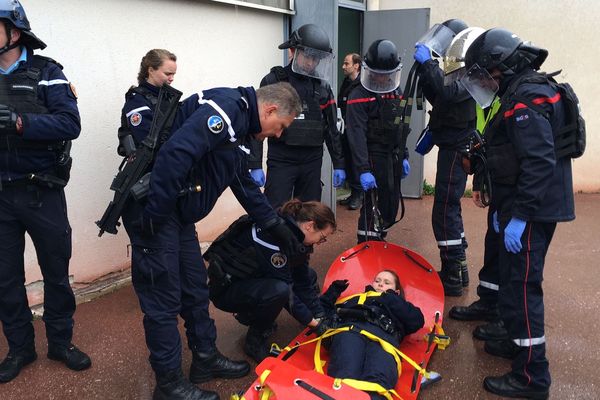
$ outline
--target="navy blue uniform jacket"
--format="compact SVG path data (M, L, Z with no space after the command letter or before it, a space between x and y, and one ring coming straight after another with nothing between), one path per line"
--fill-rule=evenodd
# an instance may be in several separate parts
M575 218L572 180L571 159L567 157L557 160L555 156L553 130L563 125L565 121L563 106L559 93L548 84L522 83L516 90L517 95L529 99L542 106L550 119L518 102L511 102L507 110L505 103L489 126L493 127L499 124L488 139L490 146L504 142L511 142L519 163L518 177L515 185L499 184L495 182L492 200L498 211L499 219L506 222L513 216L526 221L541 222L557 222L573 220ZM494 179L494 170L491 177ZM502 120L496 121L496 117Z
M405 336L413 333L419 330L424 324L424 318L420 309L393 291L383 292L380 296L367 297L364 303L365 306L377 311L379 315L384 315L392 320L396 333L393 335L385 331L377 325L366 321L344 321L343 325L354 325L356 328L363 329L387 341L397 347ZM356 296L336 306L342 308L350 308L359 307L356 302L360 299ZM328 315L335 309L336 305L325 302L323 304ZM375 291L371 285L365 287L365 292L371 291Z
M38 83L37 92L38 99L48 110L48 114L21 113L23 125L23 139L28 140L57 142L76 139L80 133L81 127L76 98L70 87L69 82L58 65L49 61L40 72L40 79ZM54 167L57 161L57 153L45 150L21 149L13 149L9 151L0 149L0 177L2 181L21 179L32 173L39 173L47 171ZM32 50L27 50L27 61L19 66L13 73L31 67L33 55Z
M183 101L173 126L173 134L158 152L152 172L149 195L145 211L154 221L160 222L166 220L173 212L177 212L183 223L194 223L202 219L211 211L220 195L229 187L245 210L261 225L277 216L251 177L246 164L246 153L235 144L250 134L255 134L261 131L256 95L253 87L241 88L234 88L214 88L192 96ZM178 196L189 185L201 185L201 191Z

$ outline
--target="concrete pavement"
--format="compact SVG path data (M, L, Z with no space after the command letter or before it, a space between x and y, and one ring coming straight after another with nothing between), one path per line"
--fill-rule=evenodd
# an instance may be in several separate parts
M544 287L545 293L547 350L553 380L550 399L600 399L600 381L596 369L600 361L600 351L594 340L600 329L597 315L600 305L600 276L598 272L600 255L600 194L577 194L576 199L577 218L574 222L559 224L547 258ZM91 355L94 364L88 371L72 372L62 365L46 358L45 330L41 320L35 320L38 360L23 370L18 378L7 384L0 384L0 400L41 399L150 399L154 385L154 377L147 360L148 354L144 341L142 317L136 297L130 285L77 307L74 343ZM419 399L495 399L500 398L483 391L482 381L485 376L502 374L510 369L509 361L487 355L483 350L483 343L472 339L471 332L478 323L458 322L445 317L444 326L453 343L445 350L434 353L429 369L442 373L442 381L421 392ZM430 222L432 197L419 200L406 200L406 218L391 229L388 240L418 251L439 269L438 253ZM463 298L447 298L445 316L453 305L470 303L476 299L477 273L482 263L486 211L476 208L468 198L462 201L466 235L469 241L468 258L471 275L471 284ZM338 205L338 232L316 250L312 262L322 281L328 266L339 253L355 244L355 233L358 211L349 211ZM213 308L212 313L218 328L218 348L228 356L243 359L242 343L246 330L229 315ZM216 380L200 386L220 392L222 400L237 390L245 390L254 378L253 372L249 377L233 380ZM284 312L278 319L279 328L273 337L276 343L285 344L302 328ZM191 358L189 350L184 348L184 371L188 371ZM8 351L4 337L0 341L0 357ZM183 324L179 324L184 339Z

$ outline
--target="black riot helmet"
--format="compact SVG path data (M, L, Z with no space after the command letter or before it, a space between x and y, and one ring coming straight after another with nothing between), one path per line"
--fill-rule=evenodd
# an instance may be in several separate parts
M450 19L446 21L441 24L451 29L455 34L457 34L467 28L468 28L468 26L463 20L459 19Z
M507 30L500 28L494 28L485 32L473 42L466 54L465 61L467 70L476 64L489 71L495 68L499 69L506 78L520 72L527 67L538 70L548 56L548 51L534 46L529 43L523 41L516 35Z
M373 70L384 71L390 71L396 69L400 63L400 60L396 46L391 40L381 39L373 42L369 47L364 57L364 63Z
M361 75L361 84L368 90L378 93L387 93L397 88L400 83L402 65L396 46L392 41L385 39L381 39L373 42L369 47L363 59Z
M327 33L320 27L314 24L305 24L293 32L288 40L278 46L279 49L283 49L301 47L305 47L327 52L332 53L332 49L330 43Z
M4 22L4 25L8 40L6 44L0 48L0 54L5 53L5 52L22 44L32 49L44 49L47 45L31 32L31 28L24 9L18 0L0 0L0 21ZM18 28L21 32L21 37L19 41L13 45L9 45L12 29Z

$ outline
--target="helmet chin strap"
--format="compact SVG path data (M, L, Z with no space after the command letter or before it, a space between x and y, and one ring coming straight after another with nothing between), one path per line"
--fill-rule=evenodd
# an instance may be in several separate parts
M10 43L12 39L12 27L10 27L8 23L4 24L6 30L7 42L4 46L0 48L0 55L1 55L12 49L13 49L19 46L18 42L16 42L11 45Z

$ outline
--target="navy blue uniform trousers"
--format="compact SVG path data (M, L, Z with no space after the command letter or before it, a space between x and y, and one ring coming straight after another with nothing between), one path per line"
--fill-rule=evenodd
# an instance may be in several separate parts
M479 273L479 284L477 288L477 293L481 300L487 304L492 306L496 306L498 301L499 283L499 246L504 246L503 242L500 242L500 234L496 232L493 227L493 214L496 210L492 205L488 206L487 223L487 228L484 243L484 263Z
M69 281L68 271L71 254L71 229L67 215L67 207L63 189L53 189L29 185L9 186L5 185L0 192L0 317L10 350L17 351L34 344L34 330L25 287L24 257L25 245L25 232L29 234L34 245L44 282L44 320L48 342L67 346L71 342L73 329L73 314L75 310L75 299Z
M439 148L438 154L434 201L432 213L432 224L434 233L440 253L441 263L456 262L465 259L466 242L465 238L461 212L461 199L465 191L467 176L462 167L462 154L456 149Z
M338 378L350 378L379 384L387 389L391 389L395 387L398 379L398 367L393 356L385 351L378 342L372 341L365 336L355 332L343 332L333 336L330 350L330 354L335 354L335 357L330 358L327 375ZM384 399L385 397L375 394L371 394L371 399Z
M507 252L503 244L499 248L500 284L498 299L500 315L508 331L510 339L522 349L513 361L512 366L512 372L522 383L534 386L549 387L551 382L545 350L544 315L544 309L542 283L545 257L556 227L556 223L528 222L521 238L522 250L516 254ZM507 222L501 225L501 233L506 228ZM502 234L502 243L504 238Z
M131 201L123 215L123 220L132 244L132 281L144 316L143 321L147 345L150 352L150 363L155 371L160 373L181 368L181 340L178 328L178 316L183 317L189 349L205 352L211 351L215 347L216 333L214 322L209 315L209 300L206 269L202 258L194 224L182 224L174 213L167 221L156 229L156 234L150 237L141 234L139 222L142 208L140 204Z
M322 192L321 175L322 157L301 163L294 161L282 161L269 158L267 161L267 174L264 193L272 207L276 209L292 198L297 198L303 201L320 201ZM288 146L293 152L294 146Z
M360 243L370 240L383 240L387 234L386 229L395 222L399 208L400 196L400 184L399 161L395 159L392 153L369 152L369 159L371 166L371 171L375 178L377 186L377 207L380 213L383 224L379 231L375 229L375 218L373 210L373 203L370 191L365 194L365 200L361 206L357 229L357 242Z

